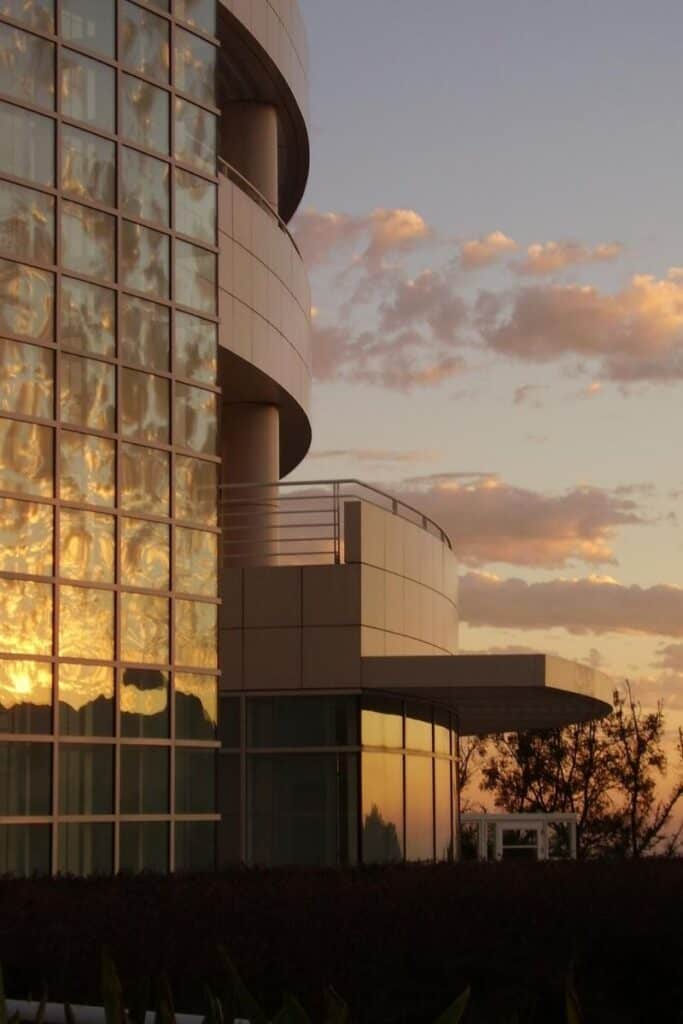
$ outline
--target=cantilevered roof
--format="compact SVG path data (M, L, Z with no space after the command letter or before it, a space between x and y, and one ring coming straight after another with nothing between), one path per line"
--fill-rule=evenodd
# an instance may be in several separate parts
M459 731L464 735L556 728L601 717L609 713L614 685L607 675L588 666L546 654L464 655L438 657L363 657L361 665L361 684L363 689L374 689L433 701L448 705L459 715Z

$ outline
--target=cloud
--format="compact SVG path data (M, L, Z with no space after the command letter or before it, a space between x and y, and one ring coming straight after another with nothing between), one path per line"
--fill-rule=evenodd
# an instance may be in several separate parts
M467 566L478 566L493 562L540 568L560 568L578 562L596 565L616 562L612 544L618 528L627 525L639 525L648 522L634 499L595 487L577 487L558 494L546 494L511 485L494 477L472 477L465 479L457 475L441 474L407 480L394 488L398 497L419 508L441 525L451 537L457 557Z
M500 258L508 253L518 250L519 246L513 239L507 236L501 231L497 230L477 239L468 240L462 243L460 263L463 270L470 271L485 268L495 264Z
M475 319L484 341L491 351L527 362L546 363L570 356L597 361L601 377L621 382L642 380L661 381L683 378L683 278L674 274L663 281L648 275L635 275L623 290L615 294L602 293L593 287L574 285L539 285L522 288L511 296L482 291L478 299Z
M543 407L543 403L540 397L540 393L549 389L545 386L539 385L526 384L516 388L513 397L513 403L515 406L528 405L534 408L538 409Z
M520 629L524 630L562 628L574 634L632 633L676 637L683 637L683 588L667 585L646 587L622 585L612 580L593 577L575 580L559 579L554 581L530 583L521 579L503 579L492 575L471 572L465 575L460 582L460 618L471 625Z
M683 673L671 672L664 672L640 677L632 681L632 694L646 708L655 708L660 701L665 711L683 712Z
M433 237L434 231L416 211L407 209L389 209L379 208L366 215L356 216L334 212L320 212L314 209L305 210L296 217L293 228L295 237L305 259L312 267L328 262L339 252L362 240L364 247L361 253L355 257L354 264L363 266L369 273L377 273L382 267L387 256L398 253L405 253Z
M663 668L674 672L683 673L683 643L678 644L670 644L663 647L658 651L658 659L656 663L657 667Z
M545 243L536 243L528 246L525 259L510 265L517 274L538 276L549 275L575 265L612 261L618 258L624 250L620 243L603 243L591 248L576 242L568 241L558 242L550 241Z
M414 279L396 282L392 297L380 305L380 326L382 330L392 332L419 324L427 324L435 339L446 344L456 342L459 330L467 319L467 308L464 301L454 293L448 281L440 274L432 270L426 270Z
M327 450L311 452L307 458L316 460L329 459L352 459L356 461L377 464L406 464L432 462L436 461L441 457L440 453L432 451L406 450L364 449L353 448L344 450Z

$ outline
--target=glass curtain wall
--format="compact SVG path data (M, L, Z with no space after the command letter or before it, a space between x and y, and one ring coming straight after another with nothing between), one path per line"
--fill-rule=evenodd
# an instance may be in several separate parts
M322 866L446 860L454 858L456 731L450 712L431 705L382 696L368 697L322 695L302 697L221 697L220 732L219 805L222 815L218 856L223 865L245 862L254 865L309 865Z
M189 0L10 0L0 5L0 418L0 874L196 869L214 864L217 699L217 386L215 107L216 4Z

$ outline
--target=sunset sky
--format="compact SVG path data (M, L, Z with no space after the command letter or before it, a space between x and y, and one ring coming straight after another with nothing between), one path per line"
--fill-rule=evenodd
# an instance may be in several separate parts
M461 562L462 649L543 649L601 666L620 680L628 676L646 706L664 698L670 725L683 720L683 460L680 443L683 389L683 242L680 228L682 152L680 44L683 15L678 0L572 0L424 0L301 0L309 31L312 60L312 175L296 228L311 270L315 319L314 445L297 478L358 477L387 487L422 507L450 532Z

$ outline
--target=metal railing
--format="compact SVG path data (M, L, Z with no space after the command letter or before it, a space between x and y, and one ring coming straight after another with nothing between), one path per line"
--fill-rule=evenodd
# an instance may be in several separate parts
M222 158L218 156L217 161L218 173L224 176L243 191L266 212L275 220L279 227L287 237L302 261L303 257L297 243L284 220L280 216L277 210L261 192L243 175L234 167Z
M220 488L220 517L222 557L223 564L243 564L247 561L285 564L341 564L344 560L344 532L345 506L348 502L359 501L375 506L417 526L452 549L450 538L440 526L417 509L371 485L351 479L332 481L326 480L316 481L225 485Z

